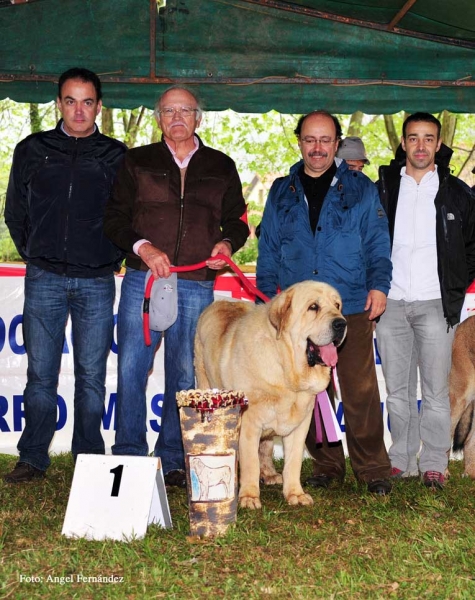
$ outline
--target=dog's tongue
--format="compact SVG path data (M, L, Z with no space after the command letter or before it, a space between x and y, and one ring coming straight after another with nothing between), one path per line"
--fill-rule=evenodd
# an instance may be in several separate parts
M321 358L326 365L331 367L335 367L338 361L337 350L334 344L330 342L330 344L323 346L319 346Z

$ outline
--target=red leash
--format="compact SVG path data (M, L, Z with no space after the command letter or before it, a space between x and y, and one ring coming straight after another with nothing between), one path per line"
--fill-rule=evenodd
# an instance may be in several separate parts
M248 292L258 297L265 302L269 302L271 300L261 292L248 280L244 274L230 258L222 254L218 254L210 259L217 259L224 260L238 276L241 281ZM155 280L153 277L150 277L145 290L143 306L143 328L145 343L147 346L151 346L151 340L149 322L149 313L150 299L152 287ZM206 261L202 261L202 262L187 266L170 267L170 272L185 272L197 270L206 267Z
M322 441L322 431L318 417L318 408L320 410L328 441L333 442L341 440L341 430L338 432L336 418L326 391L319 394L315 397L315 409L316 437L317 441ZM241 281L248 292L258 297L265 302L270 302L269 298L261 292L246 278L244 274L231 259L222 254L218 254L211 259L220 259L225 261L238 276ZM147 283L144 296L143 309L143 328L145 343L147 346L151 346L151 340L149 324L149 310L151 290L155 279L151 276ZM185 272L197 270L206 267L206 260L193 265L176 267L174 266L170 267L170 272ZM334 377L334 373L332 368L330 376Z

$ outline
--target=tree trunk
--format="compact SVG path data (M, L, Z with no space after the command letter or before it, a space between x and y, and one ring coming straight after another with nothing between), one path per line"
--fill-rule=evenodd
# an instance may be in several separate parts
M351 116L347 132L347 136L356 136L361 137L362 125L364 114L360 111L355 111Z
M456 129L457 119L456 115L444 109L442 116L441 123L442 121L441 136L442 142L448 146L452 147Z
M113 109L102 107L102 133L110 137L114 137L114 128L113 113Z
M387 134L390 145L395 156L400 140L395 128L393 117L392 115L383 115Z
M123 128L125 133L127 132L129 125L129 118L128 111L125 109L121 111L123 124Z
M125 141L126 145L130 148L134 147L136 142L137 136L145 110L143 106L139 109L134 109L130 112L130 116L128 120L128 126L125 135Z
M41 131L42 122L42 118L39 112L39 108L38 104L30 103L29 108L30 123L31 133L37 133Z
M472 170L475 166L475 143L472 148L462 166L457 176L464 181L468 182L471 181L472 175L471 177Z

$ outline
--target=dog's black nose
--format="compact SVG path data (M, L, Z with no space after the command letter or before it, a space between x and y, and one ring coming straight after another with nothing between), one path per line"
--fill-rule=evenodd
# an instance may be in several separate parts
M346 320L342 318L337 318L332 322L332 326L333 330L339 337L343 336L347 325Z

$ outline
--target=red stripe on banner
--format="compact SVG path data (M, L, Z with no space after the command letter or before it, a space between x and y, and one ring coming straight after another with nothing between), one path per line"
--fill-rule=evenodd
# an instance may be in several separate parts
M214 288L215 292L231 292L231 298L247 300L254 302L255 300L255 295L251 294L246 290L238 277L234 275L224 275L216 277ZM256 282L256 278L255 274L250 275L246 274L245 275L249 282L255 286Z
M25 275L26 267L25 265L12 266L6 265L0 265L0 277L22 277Z
M235 299L244 299L254 302L255 297L247 292L240 280L236 275L221 275L216 278L214 287L215 291L231 293L231 297ZM26 269L25 265L0 265L0 277L24 277ZM246 277L254 286L256 282L256 278L255 274L246 274Z

